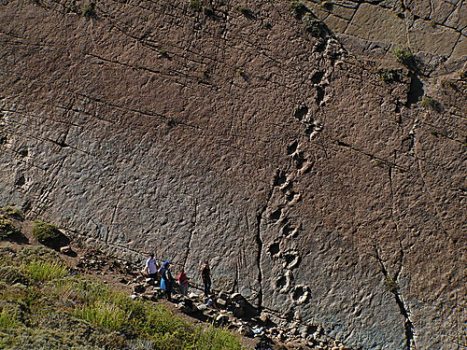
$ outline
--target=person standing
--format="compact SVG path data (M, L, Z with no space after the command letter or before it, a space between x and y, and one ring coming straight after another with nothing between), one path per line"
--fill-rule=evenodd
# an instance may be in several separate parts
M189 283L188 280L188 278L184 270L184 268L182 268L181 271L177 277L177 280L179 284L181 293L182 295L187 296Z
M204 292L206 297L208 297L211 293L211 278L210 267L208 261L205 261L205 262L201 270L201 275L204 286Z
M156 280L157 278L158 265L153 253L151 253L145 263L145 268L144 270L148 277L153 279Z
M165 291L166 295L168 301L171 301L171 296L173 285L173 278L172 274L170 270L170 263L169 261L165 261L159 271L161 277L160 284L160 289L164 291Z

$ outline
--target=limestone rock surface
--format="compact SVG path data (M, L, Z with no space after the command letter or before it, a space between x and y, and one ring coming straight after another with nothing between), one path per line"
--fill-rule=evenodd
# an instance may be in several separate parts
M0 5L0 205L13 204L22 207L28 217L52 221L74 238L79 237L88 244L140 261L148 250L185 268L196 282L200 261L211 261L214 289L237 292L259 307L289 322L304 322L349 346L364 349L456 349L465 337L463 325L465 298L465 158L466 136L465 111L465 1L333 1L332 6L306 1L307 13L293 13L290 1L205 1L199 10L186 1L98 1L93 8L87 2L64 0L5 0ZM391 52L400 45L410 47L422 64L420 69L402 67Z

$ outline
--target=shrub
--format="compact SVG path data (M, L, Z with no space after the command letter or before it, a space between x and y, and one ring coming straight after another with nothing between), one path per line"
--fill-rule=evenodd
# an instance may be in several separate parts
M212 17L212 18L216 16L214 9L210 7L205 7L203 11L206 16L208 17Z
M312 14L309 13L304 16L303 20L305 25L305 29L314 37L319 38L317 37L321 37L324 32L324 25L319 19L315 18Z
M92 18L96 17L96 4L92 2L85 4L82 9L82 16L86 18Z
M200 0L189 0L189 6L192 10L197 11L201 11L202 9L202 1Z
M35 238L41 243L48 243L60 237L60 233L55 225L41 221L34 221L33 224L32 233Z
M309 10L307 6L301 1L297 0L293 0L291 6L291 10L295 17L300 18L304 16Z
M245 17L249 19L255 19L256 17L254 13L251 9L243 7L237 7L237 10Z
M441 104L430 96L424 96L421 101L421 106L426 109L431 109L437 112L441 112L442 108Z
M0 216L0 239L6 239L11 237L16 234L20 233L20 231L15 227L11 221L7 219L4 216Z
M392 51L398 61L408 67L413 67L415 63L415 59L414 56L410 50L411 49L405 48L396 48Z
M6 206L0 209L8 216L19 220L23 220L24 218L23 212L20 209L13 206Z
M378 71L378 73L382 81L388 84L396 82L401 82L402 78L402 74L399 70L389 69L383 69Z
M22 269L26 275L31 279L37 282L43 282L62 278L68 275L68 268L61 264L57 262L34 261L22 266Z
M164 48L160 48L158 49L159 57L164 58L168 58L170 57L167 50Z
M392 293L397 293L399 287L398 284L392 277L388 276L385 279L384 283L385 283L386 290Z

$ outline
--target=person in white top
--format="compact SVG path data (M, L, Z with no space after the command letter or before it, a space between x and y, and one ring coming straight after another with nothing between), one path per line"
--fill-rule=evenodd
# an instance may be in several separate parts
M157 279L158 265L153 253L151 253L145 263L145 271L148 277L150 278Z

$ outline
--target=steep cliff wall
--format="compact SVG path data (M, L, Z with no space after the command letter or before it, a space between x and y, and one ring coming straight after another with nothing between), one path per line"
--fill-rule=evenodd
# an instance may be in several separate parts
M418 3L405 4L401 9L387 1L336 1L333 6L308 2L305 8L287 1L213 1L198 7L196 1L99 1L95 6L73 1L6 1L0 5L1 41L0 204L12 203L22 206L30 218L41 217L52 221L93 245L138 258L143 251L155 250L159 257L169 257L195 274L200 260L211 260L215 287L240 292L261 307L286 318L323 326L326 333L352 346L367 349L458 349L465 336L463 331L465 224L465 74L458 71L466 61L462 21L436 30L451 31L457 42L438 52L428 41L399 38L413 27L397 28L414 19L412 11L425 11ZM395 61L393 47L410 46L412 42L422 43L411 47L419 61L409 56L408 69ZM354 9L345 28L329 22L345 4ZM392 10L394 23L368 21L364 18ZM463 1L452 1L451 18L464 10ZM376 46L386 48L378 56L370 49ZM394 29L387 37L385 27ZM390 44L392 34L399 42Z

